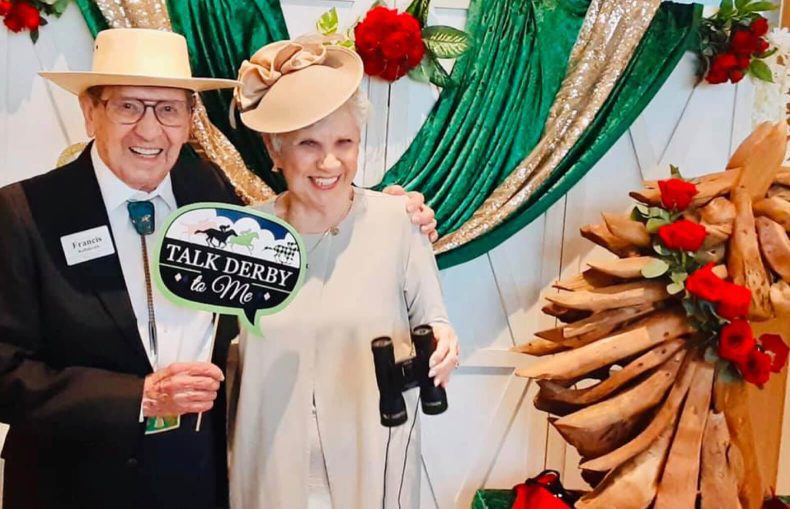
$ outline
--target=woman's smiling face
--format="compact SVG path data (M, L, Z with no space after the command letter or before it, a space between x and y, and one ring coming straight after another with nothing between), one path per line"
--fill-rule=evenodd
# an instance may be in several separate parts
M310 126L291 132L277 135L275 142L269 135L264 137L275 166L280 168L287 183L289 192L294 193L300 201L323 208L337 201L347 201L350 195L352 183L357 171L360 137L359 123L352 113L352 107L347 103L324 119Z

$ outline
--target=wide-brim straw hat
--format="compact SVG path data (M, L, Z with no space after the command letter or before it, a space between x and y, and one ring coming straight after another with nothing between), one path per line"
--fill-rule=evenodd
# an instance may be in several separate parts
M186 40L182 35L165 31L136 28L120 28L101 31L96 37L91 71L40 72L40 75L68 91L78 95L90 87L104 85L169 87L197 91L235 87L240 83L227 79L197 78L192 77Z
M328 116L343 105L358 89L363 76L363 62L357 53L344 47L324 44L319 40L302 38L271 43L258 50L250 59L243 61L238 78L242 85L235 91L234 103L240 108L242 122L248 127L261 133L280 133L294 131L311 125Z

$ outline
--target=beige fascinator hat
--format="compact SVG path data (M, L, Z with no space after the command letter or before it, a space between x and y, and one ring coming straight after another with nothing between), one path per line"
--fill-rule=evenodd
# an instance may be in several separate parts
M95 40L92 70L87 72L68 71L64 72L41 72L40 75L72 93L79 94L91 87L102 85L142 86L170 87L198 91L236 87L238 82L226 79L192 78L186 39L181 35L173 32L136 28L119 28L100 31Z
M345 103L359 87L363 76L363 62L356 52L339 46L325 45L319 37L280 41L263 46L249 59L242 63L238 76L241 86L235 90L234 102L241 112L242 123L256 131L266 133L280 133L294 131L313 124L329 115Z

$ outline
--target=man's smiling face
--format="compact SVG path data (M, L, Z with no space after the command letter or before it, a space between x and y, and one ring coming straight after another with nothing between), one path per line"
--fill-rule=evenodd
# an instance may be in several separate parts
M152 108L147 108L139 121L133 124L123 124L110 119L107 108L114 104L119 107L124 107L123 100L138 100L150 105L158 101L190 101L191 92L183 89L155 87L115 86L103 86L98 98L84 92L79 98L88 131L95 139L96 147L101 158L111 171L130 187L150 192L160 184L176 163L183 144L187 142L189 135L190 121L176 127L163 126L157 119Z

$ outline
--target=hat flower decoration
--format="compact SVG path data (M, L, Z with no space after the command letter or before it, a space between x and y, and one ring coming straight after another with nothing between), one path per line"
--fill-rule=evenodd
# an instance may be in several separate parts
M362 59L366 74L392 83L406 75L417 81L434 84L439 87L453 86L452 78L438 59L455 59L467 51L471 44L471 37L465 32L450 26L438 25L427 26L430 0L414 0L402 13L387 7L385 3L380 1L373 4L364 17L343 33L338 32L339 21L337 11L333 8L322 15L316 23L316 29L331 43L355 49Z

